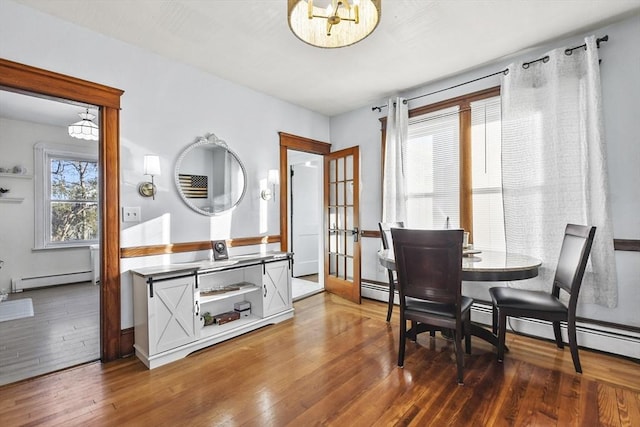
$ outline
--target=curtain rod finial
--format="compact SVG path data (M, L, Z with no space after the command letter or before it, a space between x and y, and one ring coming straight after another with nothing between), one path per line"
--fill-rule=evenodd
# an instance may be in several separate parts
M609 36L607 35L604 36L600 38L596 39L596 44L598 48L600 47L600 43L603 42L607 42L609 40Z

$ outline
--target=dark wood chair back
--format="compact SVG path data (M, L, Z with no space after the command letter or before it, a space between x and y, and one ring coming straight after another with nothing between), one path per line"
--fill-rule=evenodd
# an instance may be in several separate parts
M462 249L463 230L422 230L394 229L392 232L396 264L401 298L410 297L430 300L435 302L459 305L461 295Z
M401 222L380 222L378 223L381 236L382 243L383 249L389 249L393 248L391 232L391 228L404 228L404 222L400 221Z
M553 285L552 294L556 297L560 297L560 289L570 294L568 307L570 312L575 312L579 293L588 260L597 227L567 224L555 274Z

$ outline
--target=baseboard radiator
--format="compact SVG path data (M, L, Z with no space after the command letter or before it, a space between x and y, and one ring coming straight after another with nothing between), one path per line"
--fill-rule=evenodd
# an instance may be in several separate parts
M578 346L637 359L640 359L640 333L591 323L577 322L577 338ZM542 321L535 319L521 318L510 318L508 328L517 332L550 340L554 339L552 326L550 322ZM377 284L362 282L361 290L363 297L388 302L388 288ZM489 305L475 302L472 308L472 321L491 327L491 306ZM565 323L561 327L564 341L568 343ZM398 296L396 292L395 303L398 304Z
M32 277L12 279L12 292L20 292L27 290L45 287L82 282L88 281L92 280L92 271L82 271L84 272L67 273L63 274Z

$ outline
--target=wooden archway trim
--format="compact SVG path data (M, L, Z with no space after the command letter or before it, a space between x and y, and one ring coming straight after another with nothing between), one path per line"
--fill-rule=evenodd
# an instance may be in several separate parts
M288 184L289 175L288 172L288 157L287 150L289 149L321 155L323 156L331 152L331 144L282 132L279 132L280 138L280 214L280 242L282 251L287 251L289 247L288 236L288 220L289 216L287 200Z
M100 288L101 296L100 300L101 360L105 362L117 359L120 355L121 308L120 293L120 269L119 248L120 244L119 203L119 120L120 98L124 92L121 90L22 64L0 58L0 88L6 90L38 96L65 100L71 103L82 103L96 105L100 110L100 132L99 173L101 177L101 230L100 239L101 251Z

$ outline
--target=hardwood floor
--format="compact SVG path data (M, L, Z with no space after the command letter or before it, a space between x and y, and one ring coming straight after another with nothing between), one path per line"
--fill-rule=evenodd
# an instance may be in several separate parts
M100 359L100 346L99 287L87 282L39 289L11 294L9 300L31 298L33 302L34 316L15 320L0 322L0 385L9 383L95 360Z
M640 365L635 361L583 350L581 354L584 375L575 374L569 351L556 350L553 343L511 335L506 336L510 349L503 364L497 364L495 350L485 343L474 338L472 355L465 355L465 386L457 386L452 344L441 337L420 336L419 345L408 343L404 370L396 367L398 330L397 310L390 325L385 322L386 303L366 300L359 307L325 292L296 302L296 317L200 351L184 359L150 371L134 357L106 364L93 363L23 382L0 387L0 423L4 426L31 425L98 426L145 425L193 426L216 425L285 426L334 425L339 426L440 425L524 425L547 426L584 425L640 425Z

